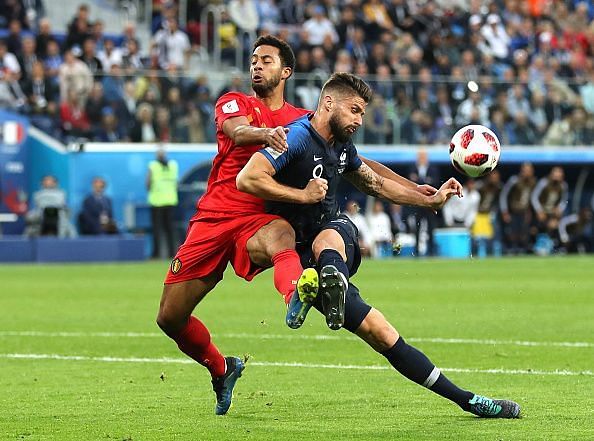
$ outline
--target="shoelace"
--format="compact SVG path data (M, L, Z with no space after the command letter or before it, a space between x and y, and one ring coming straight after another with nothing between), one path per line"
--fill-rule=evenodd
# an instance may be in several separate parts
M475 405L478 411L479 412L485 414L492 415L496 413L498 405L495 401L490 399L481 397Z

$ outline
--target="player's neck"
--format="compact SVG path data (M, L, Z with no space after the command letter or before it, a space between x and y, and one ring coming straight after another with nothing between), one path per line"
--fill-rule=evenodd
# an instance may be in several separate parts
M285 103L283 90L278 92L274 92L270 95L265 97L257 95L255 96L261 101L272 111L278 110L283 107L284 103Z
M331 131L330 126L328 122L328 118L316 111L311 119L311 125L318 133L328 144L332 144L334 141L334 137Z

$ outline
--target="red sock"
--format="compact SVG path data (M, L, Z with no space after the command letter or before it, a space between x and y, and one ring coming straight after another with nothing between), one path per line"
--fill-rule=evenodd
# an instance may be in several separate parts
M214 344L211 341L211 337L207 328L200 320L191 315L187 325L172 339L177 343L180 350L193 359L207 368L213 377L213 378L221 376L225 374L226 366L225 359Z
M286 304L288 304L295 289L298 280L303 270L299 256L295 250L291 249L287 249L277 253L271 258L274 266L274 284L277 290L283 295Z

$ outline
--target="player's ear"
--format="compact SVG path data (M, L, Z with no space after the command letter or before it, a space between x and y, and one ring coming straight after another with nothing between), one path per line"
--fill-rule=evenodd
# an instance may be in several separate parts
M292 69L289 67L284 67L282 70L281 75L281 79L287 80L292 74Z
M333 97L329 95L325 95L323 98L324 109L329 112L331 111L334 106L334 101Z

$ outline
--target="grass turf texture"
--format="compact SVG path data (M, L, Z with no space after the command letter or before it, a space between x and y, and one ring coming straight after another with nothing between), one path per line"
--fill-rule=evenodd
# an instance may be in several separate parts
M96 265L0 266L0 410L0 439L115 440L245 440L336 439L485 440L594 439L594 375L545 375L474 372L489 369L584 372L593 370L594 287L592 258L513 259L460 261L423 260L365 261L354 280L367 300L383 312L407 340L424 351L440 368L470 368L470 372L445 372L462 387L494 397L514 399L522 403L524 418L520 420L482 420L461 411L457 406L412 383L390 369L375 370L274 366L267 362L370 366L388 366L387 362L345 331L333 332L325 328L323 317L313 310L302 329L294 332L284 326L285 310L267 272L248 285L228 271L223 282L198 306L198 314L214 335L214 341L225 354L251 354L251 361L236 388L234 405L226 417L213 416L214 396L206 370L197 365L153 360L163 358L185 359L173 342L160 334L154 322L166 263ZM430 342L426 338L515 340L543 342L544 346ZM13 359L4 354L55 354L102 358L93 360ZM545 342L590 342L586 347L549 346ZM153 362L107 361L103 358L150 358ZM142 333L136 336L116 336L127 332ZM28 331L40 331L39 335L23 335ZM54 332L75 333L58 336Z

